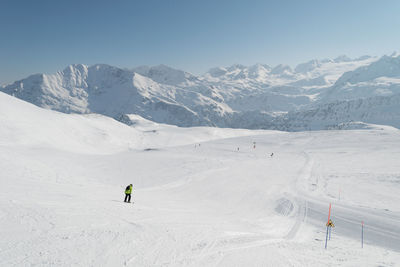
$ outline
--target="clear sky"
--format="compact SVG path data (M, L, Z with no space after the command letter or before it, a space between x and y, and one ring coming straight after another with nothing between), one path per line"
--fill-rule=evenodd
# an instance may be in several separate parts
M141 1L127 0L47 0L0 0L0 83L7 83L27 76L34 73L52 73L65 68L69 64L79 63L88 64L103 63L129 68L140 65L151 65L164 64L200 75L212 66L226 66L236 63L247 65L258 63L265 63L273 66L280 63L293 65L315 58L335 57L342 54L352 57L389 54L400 49L400 1L396 0L371 1L367 0L291 0L261 1L243 0L145 0Z

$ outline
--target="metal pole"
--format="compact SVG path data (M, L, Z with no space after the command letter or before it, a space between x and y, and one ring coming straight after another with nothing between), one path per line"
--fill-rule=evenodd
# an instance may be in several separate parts
M364 237L363 239L364 233L364 222L362 222L362 226L361 237L361 246L363 249L363 241Z
M327 249L328 235L329 228L329 224L331 212L331 202L329 205L329 211L327 225L326 236L325 249Z
M327 226L326 236L325 249L327 249L328 235L328 230L329 226Z
M331 228L333 227L329 227L329 240L331 240Z

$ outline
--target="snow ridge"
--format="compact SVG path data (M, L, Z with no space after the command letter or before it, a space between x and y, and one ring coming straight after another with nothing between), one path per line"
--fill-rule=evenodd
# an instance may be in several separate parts
M54 74L36 74L12 84L0 87L1 91L47 109L51 109L67 113L98 113L121 120L126 121L126 114L136 114L153 121L181 126L216 126L220 127L274 129L293 131L308 129L324 129L333 125L355 121L390 125L400 127L399 122L396 118L399 109L396 105L400 91L400 56L395 54L378 58L365 56L354 59L342 55L334 59L312 60L298 65L294 68L283 64L273 67L263 64L248 66L237 64L227 67L212 68L201 77L163 65L150 67L142 66L129 70L101 64L89 66L81 64L72 65ZM351 116L345 112L352 112Z

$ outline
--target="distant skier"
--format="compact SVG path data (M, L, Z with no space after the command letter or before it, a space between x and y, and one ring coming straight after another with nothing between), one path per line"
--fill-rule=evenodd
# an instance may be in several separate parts
M327 227L333 227L331 228L335 227L335 226L331 219L329 219L329 220L326 224Z
M274 153L271 153L270 157L273 157Z
M124 202L130 203L132 190L133 186L132 184L131 184L127 186L125 192L126 195L125 198Z
M327 232L328 230L327 235L329 232L329 240L331 240L331 232L332 228L336 227L335 226L331 219L329 219L329 220L326 224L327 228Z

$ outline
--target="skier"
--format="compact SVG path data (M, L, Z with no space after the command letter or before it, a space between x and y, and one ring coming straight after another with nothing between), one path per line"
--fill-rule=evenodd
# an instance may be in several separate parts
M328 219L330 220L326 223L327 229L327 234L329 234L329 240L331 240L331 232L332 228L336 227L335 226L331 219Z
M125 192L126 195L125 198L124 202L130 203L132 190L133 186L132 184L131 184L127 186Z
M274 153L271 153L270 157L273 157Z
M335 227L335 226L330 218L329 220L326 224L327 227L333 227L331 228Z

